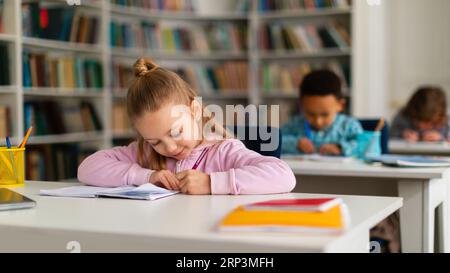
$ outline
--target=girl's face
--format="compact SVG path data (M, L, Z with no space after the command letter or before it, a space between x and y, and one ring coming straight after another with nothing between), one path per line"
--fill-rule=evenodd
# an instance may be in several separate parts
M440 126L441 123L442 125L442 119L441 115L437 114L430 120L428 121L416 121L416 126L417 126L419 130L430 130L438 126Z
M189 156L194 148L198 146L202 142L201 137L199 123L201 119L201 109L194 101L190 107L183 105L182 106L171 103L154 112L147 112L135 121L135 127L140 134L152 147L155 151L161 155L179 160L183 160Z

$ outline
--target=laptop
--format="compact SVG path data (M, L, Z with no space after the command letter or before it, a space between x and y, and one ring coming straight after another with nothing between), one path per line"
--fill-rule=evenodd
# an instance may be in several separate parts
M28 198L18 193L8 189L4 188L0 188L0 211L13 210L32 208L35 207L36 203L35 201Z

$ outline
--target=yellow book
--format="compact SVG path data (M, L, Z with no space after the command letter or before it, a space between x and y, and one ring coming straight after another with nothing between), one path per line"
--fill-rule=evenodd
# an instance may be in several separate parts
M276 231L299 232L337 233L344 231L349 226L349 219L347 207L343 204L339 204L324 212L291 211L263 210L246 210L244 206L241 206L227 215L219 225L219 231Z

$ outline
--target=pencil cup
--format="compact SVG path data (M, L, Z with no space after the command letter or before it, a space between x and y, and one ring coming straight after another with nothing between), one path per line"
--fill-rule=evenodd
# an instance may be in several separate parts
M381 154L381 132L368 131L364 131L363 133L358 135L357 140L358 147L357 148L357 157L361 159L366 159L366 157L380 156Z
M8 149L0 146L0 187L13 186L20 186L24 185L24 179L25 173L24 168L24 164L25 148L16 148Z

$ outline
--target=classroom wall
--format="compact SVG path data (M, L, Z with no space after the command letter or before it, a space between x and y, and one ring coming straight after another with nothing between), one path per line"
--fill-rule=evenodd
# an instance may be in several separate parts
M450 102L450 0L433 0L429 1L419 0L390 0L388 18L390 25L390 52L390 60L391 72L389 84L389 114L394 114L407 101L409 97L420 84L438 84L444 87Z
M450 0L380 0L380 6L369 6L365 0L356 0L355 5L355 20L354 34L355 40L354 65L355 69L354 90L355 95L353 113L359 117L371 117L384 116L390 118L401 108L419 85L424 84L436 84L444 87L450 100Z

